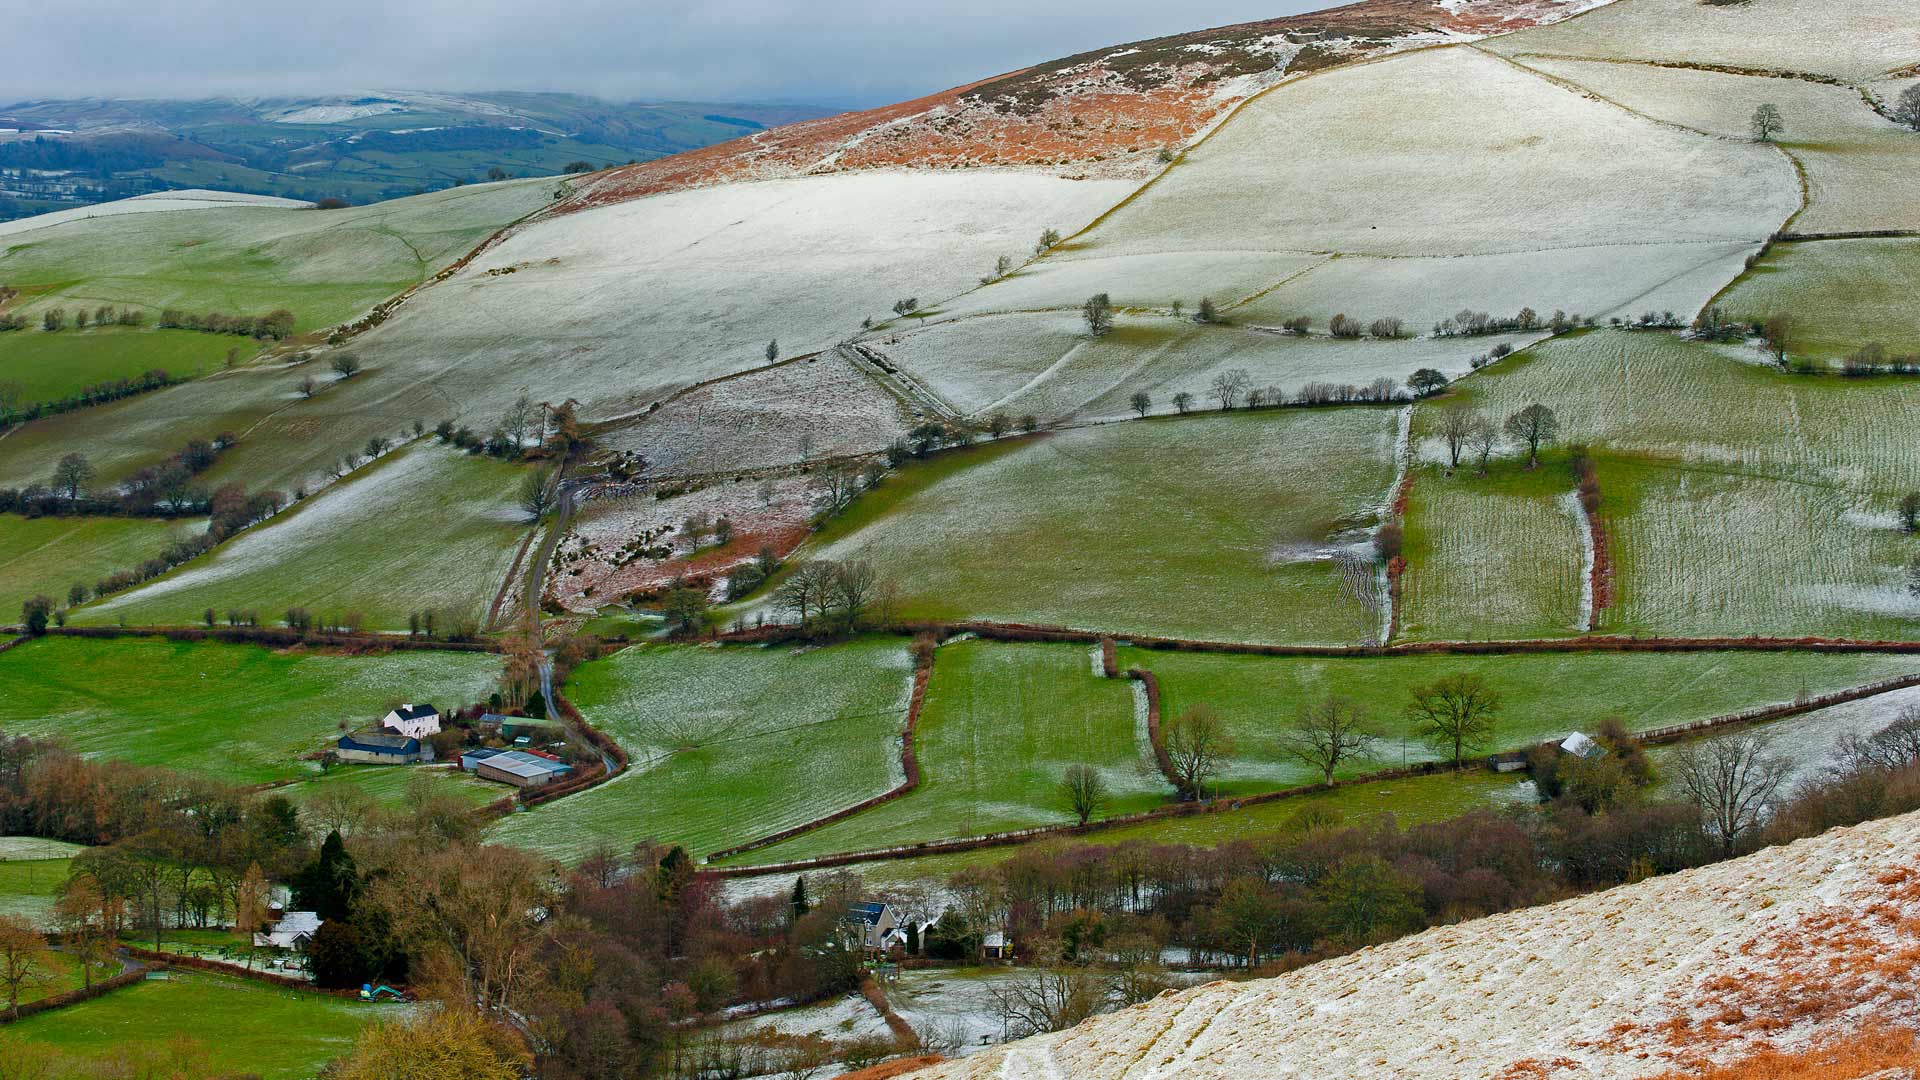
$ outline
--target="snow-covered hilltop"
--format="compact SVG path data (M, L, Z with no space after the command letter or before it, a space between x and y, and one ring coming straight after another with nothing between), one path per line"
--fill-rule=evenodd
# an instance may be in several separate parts
M1169 995L1055 1035L1025 1040L914 1074L922 1080L1159 1077L1206 1078L1615 1078L1648 1076L1767 1051L1834 1043L1877 1021L1910 1024L1920 1012L1909 982L1920 953L1920 814L1840 830L1748 857L1560 903L1437 929L1262 982L1214 984Z
M923 169L1020 167L1050 170L1060 175L1144 179L1156 170L1161 150L1179 148L1224 118L1236 104L1289 78L1353 61L1419 47L1460 42L1555 22L1603 5L1609 0L1364 0L1336 9L1165 37L1088 52L895 105L789 125L697 151L617 169L581 182L561 209L575 209L709 184L883 168Z

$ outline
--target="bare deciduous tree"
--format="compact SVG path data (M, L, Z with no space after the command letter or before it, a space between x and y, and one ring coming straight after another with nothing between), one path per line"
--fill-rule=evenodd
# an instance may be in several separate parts
M1095 972L1083 966L1056 968L1038 967L1024 970L1017 978L994 981L989 987L990 997L1008 1038L1018 1038L1066 1030L1093 1016L1105 1006L1107 995L1105 983Z
M1756 108L1750 120L1750 130L1755 142L1769 143L1785 130L1784 119L1778 107L1771 103L1763 103Z
M1506 434L1527 447L1530 468L1537 466L1540 446L1555 439L1558 433L1558 419L1552 410L1543 405L1536 403L1527 406L1507 418L1505 425Z
M1372 758L1380 738L1378 730L1362 708L1351 700L1331 695L1302 707L1288 728L1279 738L1279 747L1285 753L1321 771L1326 786L1333 787L1335 772L1344 761Z
M1920 133L1920 82L1907 87L1897 100L1891 111L1892 118L1897 122L1915 131Z
M1245 368L1236 368L1217 373L1211 381L1209 389L1223 411L1233 409L1239 402L1251 384L1251 376Z
M1467 754L1482 748L1492 736L1502 702L1501 695L1476 674L1457 674L1416 689L1406 710L1407 718L1415 729L1428 743L1447 755L1456 767L1462 764Z
M553 481L554 472L549 469L529 473L522 480L518 495L519 507L527 512L530 518L537 521L553 506L556 493Z
M1194 704L1163 726L1163 743L1174 770L1176 783L1183 798L1191 800L1203 799L1208 783L1224 771L1226 761L1234 751L1234 741L1215 711L1207 704Z
M1083 305L1082 314L1090 335L1097 337L1102 336L1111 330L1113 325L1113 310L1109 295L1103 292L1090 297Z
M1130 396L1130 405L1139 417L1144 418L1150 411L1152 407L1152 398L1146 390L1137 390Z
M69 501L77 501L83 487L95 477L96 471L85 456L75 451L65 455L57 461L52 480L53 487L65 492Z
M350 353L335 353L330 360L330 366L343 380L351 377L361 370L361 363L358 357Z
M1466 437L1466 444L1477 460L1479 475L1486 475L1491 454L1498 447L1500 435L1497 428L1490 419L1476 414L1469 427Z
M1770 739L1761 731L1752 730L1689 744L1674 758L1675 773L1684 793L1700 810L1707 827L1721 842L1724 854L1731 856L1741 837L1761 824L1791 773L1792 761L1771 751Z
M20 999L29 987L36 987L49 981L51 971L49 950L40 932L22 916L0 914L0 987L6 994L9 1016L17 1018Z
M1067 767L1060 785L1063 798L1081 826L1087 825L1091 819L1106 803L1107 795L1104 781L1096 770L1086 764L1075 764Z
M1465 404L1456 402L1441 409L1440 433L1448 453L1450 469L1458 468L1474 421L1480 414Z

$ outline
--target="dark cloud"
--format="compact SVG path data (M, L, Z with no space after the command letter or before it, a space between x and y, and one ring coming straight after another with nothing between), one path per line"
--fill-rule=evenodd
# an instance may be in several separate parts
M0 101L93 96L195 97L335 93L385 88L564 90L620 99L785 100L860 105L898 100L1082 50L1148 37L1326 7L1326 0L1228 0L1196 5L1170 5L1161 0L925 0L918 4L861 0L697 0L677 4L597 0L354 0L295 4L280 0L70 0L60 4L22 4L6 18L10 44L0 51Z

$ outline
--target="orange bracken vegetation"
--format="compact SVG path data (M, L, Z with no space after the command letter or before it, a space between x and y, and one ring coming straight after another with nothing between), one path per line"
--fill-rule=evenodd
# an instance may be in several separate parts
M1870 1080L1883 1080L1920 1076L1920 1036L1911 1030L1883 1027L1860 1032L1821 1046L1795 1052L1766 1051L1724 1066L1713 1066L1697 1071L1678 1071L1664 1074L1654 1080Z

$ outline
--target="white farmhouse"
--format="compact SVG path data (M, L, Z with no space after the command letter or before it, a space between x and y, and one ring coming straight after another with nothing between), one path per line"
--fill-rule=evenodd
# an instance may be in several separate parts
M384 728L408 737L418 739L437 733L441 730L440 715L431 704L404 704L386 714L382 722Z

